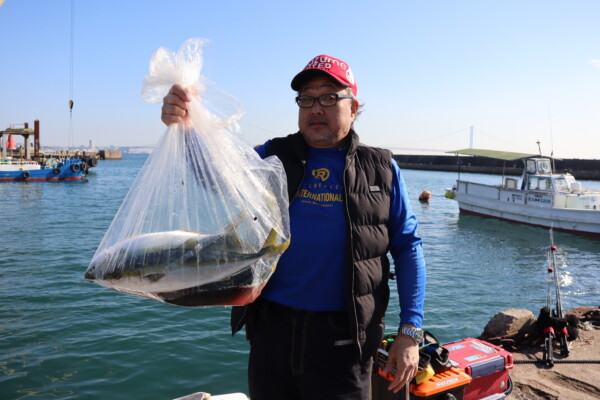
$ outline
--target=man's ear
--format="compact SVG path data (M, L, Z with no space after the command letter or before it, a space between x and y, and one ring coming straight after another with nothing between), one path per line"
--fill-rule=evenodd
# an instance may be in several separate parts
M358 100L354 99L352 99L352 103L351 108L352 114L355 120L357 116L359 108L359 104Z

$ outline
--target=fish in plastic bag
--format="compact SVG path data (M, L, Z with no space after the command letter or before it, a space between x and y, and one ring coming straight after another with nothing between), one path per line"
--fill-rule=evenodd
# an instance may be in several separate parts
M183 306L241 305L250 303L257 297L273 272L279 258L289 244L290 236L286 176L280 161L275 156L262 160L250 145L241 138L237 122L242 116L241 109L235 100L201 75L203 40L190 38L175 54L162 48L155 53L150 64L150 72L143 83L142 96L149 102L160 102L173 84L179 84L188 91L192 100L189 104L187 121L169 127L148 158L114 218L84 275L85 279L118 291Z

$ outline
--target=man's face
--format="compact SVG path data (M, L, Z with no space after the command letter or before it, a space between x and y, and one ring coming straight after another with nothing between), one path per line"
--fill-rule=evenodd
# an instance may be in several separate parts
M299 121L298 123L300 131L308 145L318 148L331 148L341 146L343 140L348 134L353 122L357 116L358 106L358 102L354 99L339 99L336 105L326 107L321 106L316 99L314 103L310 108L299 108ZM326 94L330 94L349 95L344 87L331 78L324 77L317 77L307 82L300 91L300 95L317 97Z

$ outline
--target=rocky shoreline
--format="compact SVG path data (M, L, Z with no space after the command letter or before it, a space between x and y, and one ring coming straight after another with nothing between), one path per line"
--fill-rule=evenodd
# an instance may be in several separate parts
M556 363L552 366L539 362L535 363L536 360L543 360L543 336L540 342L536 324L537 320L529 310L506 310L495 315L486 326L480 338L500 346L513 353L515 364L510 374L514 387L509 399L526 400L542 399L547 400L577 400L600 399L600 307L582 307L565 312L565 316L574 315L578 320L576 339L569 341L569 355L565 357L561 356L557 345L553 356ZM596 361L590 364L580 361Z

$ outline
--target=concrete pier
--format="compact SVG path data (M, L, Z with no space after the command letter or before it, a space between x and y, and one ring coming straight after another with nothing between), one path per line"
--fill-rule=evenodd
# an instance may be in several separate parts
M99 153L99 158L103 160L121 160L122 158L122 154L121 150L100 150Z
M522 160L506 161L486 157L470 156L433 155L393 155L400 168L408 169L427 170L458 172L460 162L460 172L506 175L521 175L523 168L523 164ZM558 172L569 171L576 179L589 180L600 180L600 160L570 159L554 159L554 170Z

